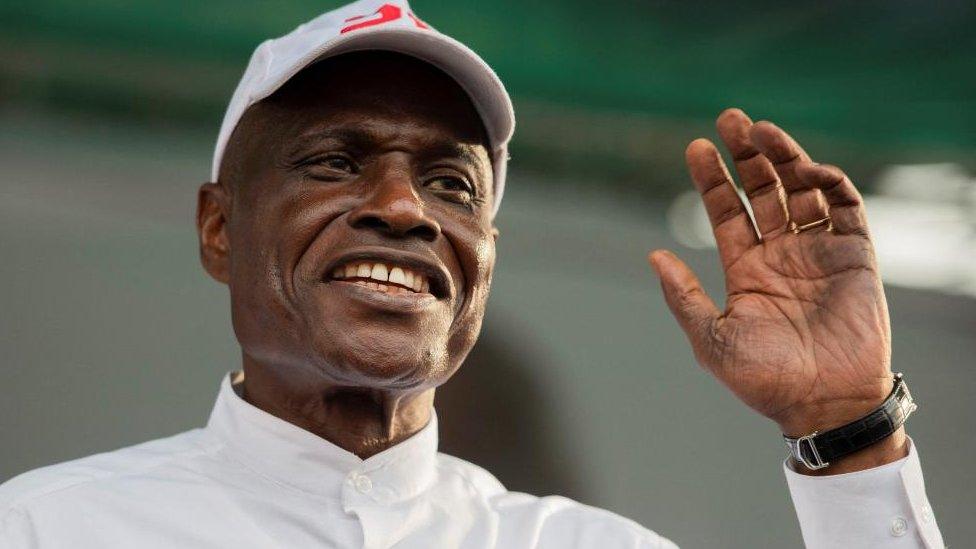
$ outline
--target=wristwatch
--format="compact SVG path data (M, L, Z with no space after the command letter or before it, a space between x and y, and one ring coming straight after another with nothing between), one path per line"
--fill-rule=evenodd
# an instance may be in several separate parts
M917 407L901 373L894 375L894 385L891 393L879 407L864 417L847 424L822 433L818 431L796 438L784 435L785 442L790 454L795 460L811 470L823 469L835 460L879 442L896 431Z

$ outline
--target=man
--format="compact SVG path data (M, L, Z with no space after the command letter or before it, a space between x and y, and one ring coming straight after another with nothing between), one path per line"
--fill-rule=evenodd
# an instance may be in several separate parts
M673 543L624 518L568 500L507 492L487 471L438 453L433 391L458 369L477 338L489 290L498 235L492 220L501 200L513 117L508 95L492 71L472 51L433 30L403 3L366 0L332 11L257 49L231 102L217 143L212 181L200 187L197 217L201 262L210 275L230 288L233 326L242 349L242 372L225 377L208 426L180 435L31 472L0 488L0 539L2 547L501 547L674 547ZM753 225L713 144L701 138L687 148L687 162L715 229L729 293L724 313L704 294L693 273L670 252L655 251L649 259L699 361L749 406L778 423L797 458L785 468L807 545L818 547L939 547L943 543L926 501L918 458L901 424L914 407L902 381L891 374L887 312L859 195L840 169L815 164L786 133L768 122L753 124L740 110L727 110L718 119L718 131L733 156L756 220Z

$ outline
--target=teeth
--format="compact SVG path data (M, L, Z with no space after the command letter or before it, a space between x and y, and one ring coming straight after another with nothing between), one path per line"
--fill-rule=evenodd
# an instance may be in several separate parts
M389 272L389 276L388 280L392 283L403 284L405 283L405 277L404 273L402 269L398 267L393 267Z
M427 276L405 267L369 262L355 262L335 268L332 272L332 278L337 280L348 279L367 279L354 281L358 284L371 289L392 294L410 293L407 288L411 289L415 292L421 292L430 293L430 284Z

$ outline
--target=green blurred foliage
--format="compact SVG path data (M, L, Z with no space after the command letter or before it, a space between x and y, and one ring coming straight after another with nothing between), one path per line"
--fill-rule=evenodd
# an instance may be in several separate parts
M976 144L976 4L970 1L752 2L603 1L523 2L516 0L438 2L418 0L412 6L429 23L468 44L494 66L513 94L520 123L512 150L520 166L555 172L575 171L586 177L668 185L686 140L710 129L710 120L724 107L734 105L793 129L836 162L864 170L892 161L969 161ZM188 2L90 0L85 2L49 0L5 4L0 10L0 43L6 53L0 60L0 98L5 106L34 105L147 120L164 124L216 130L225 105L251 51L263 39L283 33L339 3L310 1Z

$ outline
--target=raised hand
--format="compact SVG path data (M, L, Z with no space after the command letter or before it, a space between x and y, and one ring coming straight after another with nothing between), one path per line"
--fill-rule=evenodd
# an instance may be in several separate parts
M701 194L714 231L726 279L726 310L718 310L688 266L669 251L657 250L649 257L660 278L666 301L690 341L698 361L750 407L779 424L783 433L796 436L840 426L867 414L885 399L894 385L890 364L890 330L886 303L860 195L840 168L816 164L788 134L770 122L753 123L741 110L729 108L717 120L718 132L734 159L742 188L751 203L755 219L754 225L715 146L705 138L693 141L686 150L686 160L695 186ZM861 469L905 456L905 432L900 431L873 450L831 466L831 472Z

